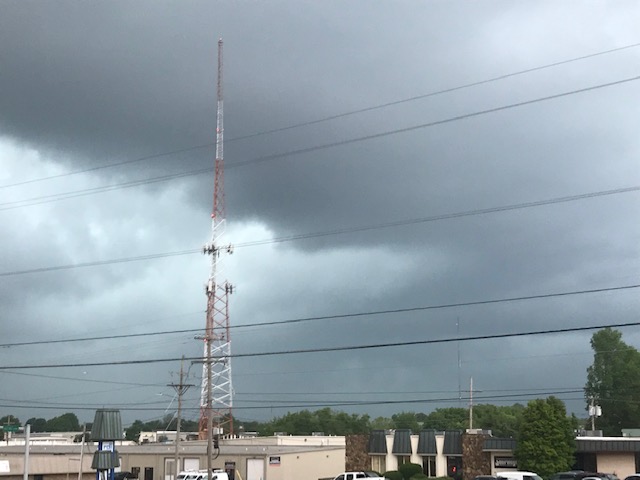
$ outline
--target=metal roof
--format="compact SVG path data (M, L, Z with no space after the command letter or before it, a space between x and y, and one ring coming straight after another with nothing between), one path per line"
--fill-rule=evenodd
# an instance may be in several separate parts
M369 436L368 453L373 454L387 454L386 436L386 432L383 430L372 430Z
M417 453L419 455L436 455L437 452L436 447L435 430L422 430L419 434L418 446Z
M462 455L462 432L458 430L449 430L444 432L444 439L443 454L451 456Z
M94 454L91 467L96 470L107 470L121 466L120 465L119 456L117 451L102 450L94 452Z
M94 421L91 432L91 439L99 441L113 441L122 439L124 430L123 429L119 410L109 409L98 409L95 414Z
M516 447L516 440L512 438L496 438L492 437L485 440L483 446L483 451L504 450L514 450Z
M392 453L398 455L412 455L411 440L410 438L411 434L411 429L397 429L394 433L394 438L393 442Z
M617 439L599 439L593 438L591 439L576 439L576 451L588 453L591 452L640 452L640 443L639 439L623 438Z

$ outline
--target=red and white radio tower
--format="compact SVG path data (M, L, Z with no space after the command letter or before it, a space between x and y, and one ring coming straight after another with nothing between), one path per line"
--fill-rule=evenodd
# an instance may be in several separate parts
M224 280L221 259L228 253L232 253L232 246L224 243L225 217L224 194L223 125L223 42L220 38L218 45L217 117L216 140L215 175L212 217L212 240L203 247L203 252L211 257L210 277L205 287L207 299L205 342L205 359L203 366L201 397L201 410L199 424L199 438L211 440L212 435L233 434L232 402L233 396L230 355L230 336L228 302L229 295L233 292L233 286Z

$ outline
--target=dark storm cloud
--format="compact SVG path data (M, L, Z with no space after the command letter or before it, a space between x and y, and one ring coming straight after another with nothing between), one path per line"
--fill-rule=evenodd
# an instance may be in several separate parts
M140 2L80 3L4 2L0 8L0 127L5 138L42 152L47 161L75 170L213 142L215 126L216 37L225 38L226 192L230 226L241 241L385 223L637 185L636 82L377 139L241 166L243 162L268 155L422 124L635 76L636 48L474 88L279 133L232 141L238 137L434 91L632 43L640 13L633 3L586 11L578 4L445 4L402 2L373 6L367 2L281 2ZM231 268L239 293L231 305L234 325L306 316L459 302L634 283L638 270L637 192L561 204L237 250ZM213 183L211 174L16 211L3 225L4 271L199 247L206 238ZM538 386L548 386L543 373L557 363L558 340L534 339L461 344L462 365L450 345L296 358L238 359L234 365L236 391L332 391L339 382L365 390L408 391L414 378L424 378L430 389L456 391L472 374L482 388ZM173 259L3 280L0 297L14 318L27 318L33 326L45 315L64 337L106 321L130 330L175 325L167 317L205 308L201 289L208 268L202 257ZM460 334L483 334L601 323L632 318L632 295L612 294L541 302L524 302L288 327L240 329L233 335L236 352L397 341L418 338L445 338ZM211 147L81 175L10 191L6 201L212 166ZM123 341L127 354L161 356L200 351L201 345L186 338L177 343ZM581 384L588 358L569 357L551 386ZM563 350L582 355L588 348L588 334L566 337ZM11 182L47 175L44 170L13 167ZM74 355L112 355L111 346L95 343ZM522 349L536 353L535 368L520 358ZM140 373L133 370L103 375L106 380ZM204 319L194 315L180 324L201 326ZM152 370L158 379L167 373L163 365ZM26 362L10 355L11 363Z

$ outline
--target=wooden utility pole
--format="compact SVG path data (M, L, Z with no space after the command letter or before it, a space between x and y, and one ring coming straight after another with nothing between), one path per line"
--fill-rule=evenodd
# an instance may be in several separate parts
M169 384L176 392L178 396L177 422L176 429L175 449L174 464L175 475L174 476L174 480L176 480L179 472L179 448L181 429L181 420L182 398L183 394L191 387L195 385L191 384L184 384L184 370L183 366L184 362L184 354L182 357L180 371L180 379L178 384Z

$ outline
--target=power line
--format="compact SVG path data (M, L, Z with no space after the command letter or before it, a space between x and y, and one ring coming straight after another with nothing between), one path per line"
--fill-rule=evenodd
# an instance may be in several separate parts
M484 115L565 97L640 80L640 76L636 76L620 80L569 91L547 96L492 108L459 115L445 119L425 123L416 125L343 140L289 151L255 158L244 161L236 162L231 166L238 167L252 165L284 157L309 153L317 151L371 140L432 127L468 119Z
M109 164L105 164L74 171L43 177L26 180L11 184L1 185L0 189L18 186L38 182L90 172L113 167L127 165L151 159L174 155L207 148L215 146L215 143L208 143L200 145L187 147L170 151L163 152Z
M226 168L234 168L257 164L281 158L304 154L390 136L468 119L488 114L578 94L618 85L639 80L640 76L628 78L538 98L492 108L455 116L440 120L416 125L338 141L324 144L267 155L231 164ZM85 189L10 202L0 203L0 211L31 206L115 190L122 188L127 188L192 176L212 172L212 168L202 169L156 177L100 187Z
M0 371L0 374L4 374L25 376L59 380L66 380L79 382L121 385L140 387L166 387L164 383L160 384L125 382L119 381L99 380L86 378L57 376L49 375L35 374L23 372L9 371ZM53 341L54 344L59 342Z
M89 188L73 191L47 195L21 200L0 203L0 211L8 210L37 205L63 200L128 188L162 182L179 178L213 172L213 167L208 167L202 169L186 172L171 174L145 179L130 181L117 184Z
M620 47L569 59L498 76L478 81L440 90L403 99L363 108L304 122L255 133L233 138L229 141L249 139L268 134L281 132L298 128L317 124L358 114L427 98L468 88L482 85L541 70L607 54L623 50L640 46L640 42Z
M640 322L625 322L627 323L607 324L594 326L572 327L524 332L484 335L427 340L419 340L399 342L392 342L362 345L355 345L339 347L329 347L309 349L295 349L279 351L224 355L224 358L246 358L301 354L364 350L405 346L428 345L446 343L520 337L564 333L569 333L603 329L604 328L622 328L640 325ZM203 361L203 357L175 357L155 359L110 361L106 362L92 362L61 364L22 365L0 366L0 370L13 370L82 367L107 366L138 365L159 363L176 362L181 360L198 361ZM211 357L215 360L223 357Z
M234 137L226 140L227 143L253 138L270 134L294 129L326 122L333 120L409 102L486 84L533 72L542 70L578 61L638 47L640 43L636 43L627 45L543 65L497 76L482 80L432 92L372 106L340 113L308 121L277 128ZM12 184L0 185L0 189L6 188L63 177L131 164L151 159L183 153L213 147L216 143L203 144L145 156L109 164L106 164L65 173L21 181Z
M376 224L299 234L269 239L258 240L235 244L234 248L252 247L273 244L330 236L362 232L380 229L398 227L451 219L481 215L569 202L593 198L640 191L640 186L632 186L608 190L553 198L542 200L464 211ZM80 263L20 270L9 271L0 273L0 277L12 276L98 266L122 263L126 263L177 256L190 255L203 252L201 248L167 252L106 260L85 262Z
M251 409L292 408L324 407L347 406L383 405L404 404L435 403L440 402L458 402L460 398L456 397L430 398L391 400L368 400L346 401L330 401L310 403L300 403L284 405L269 405L234 406L234 409ZM475 398L479 401L486 400L513 400L540 396L559 395L571 393L580 393L584 390L577 390L573 392L551 390L534 393L513 394L505 395L482 395ZM13 405L0 404L1 408L28 408L51 409L64 409L64 406L32 405L27 405L22 403ZM163 411L167 408L161 407L133 407L124 405L120 410L127 411ZM94 410L95 407L72 406L68 408L74 410ZM185 407L184 410L199 410L200 407Z
M280 325L357 317L394 314L431 310L503 303L582 295L634 289L639 288L640 284L573 291L557 292L544 294L473 301L402 308L329 315L298 318L276 321L239 325L232 325L228 328L247 328ZM80 338L19 342L0 344L0 348L5 348L21 346L77 342L129 338L146 336L177 334L198 332L202 329L184 329L167 331L87 337ZM0 368L1 373L3 367Z

